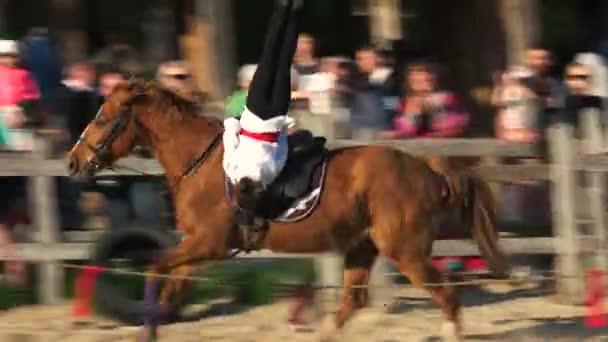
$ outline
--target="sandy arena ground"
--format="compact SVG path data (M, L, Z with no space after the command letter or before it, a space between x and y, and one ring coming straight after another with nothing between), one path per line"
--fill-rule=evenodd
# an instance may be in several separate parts
M483 289L465 289L462 294L464 306L463 317L466 341L608 341L608 327L597 331L587 329L584 325L585 308L556 304L554 298L544 290L534 289L512 289L494 285ZM215 310L206 318L195 322L174 324L160 329L160 342L233 341L237 342L278 341L301 342L318 340L318 334L313 330L319 323L316 319L310 331L294 332L285 322L289 302L282 301L275 304L246 310ZM412 288L392 291L396 299L392 304L386 307L374 307L360 311L345 328L339 340L354 342L440 341L438 333L441 322L440 312L437 306L429 301L427 295L422 291ZM138 328L122 326L114 322L96 317L86 324L76 325L70 317L70 306L66 305L54 307L37 306L20 308L1 313L0 322L0 342L30 342L47 341L70 342L134 341Z

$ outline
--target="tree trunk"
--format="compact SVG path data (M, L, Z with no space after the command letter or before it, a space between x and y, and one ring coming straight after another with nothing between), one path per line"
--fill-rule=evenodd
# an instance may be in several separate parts
M370 27L370 31L371 40L378 46L384 48L390 47L391 42L402 38L402 26L401 21L402 17L401 4L399 0L368 0Z
M144 49L147 63L151 66L154 66L169 60L177 59L178 55L174 41L177 35L176 26L173 10L167 1L150 1L149 7L147 7L145 17L143 24L144 42Z
M86 57L88 48L87 36L84 30L85 24L85 14L81 2L77 0L51 0L49 17L50 27L57 37L58 43L63 54L63 60L68 63L81 59Z
M501 0L501 17L503 21L503 25L507 40L507 60L510 65L522 64L525 50L538 41L540 34L540 29L538 11L538 0Z
M233 87L236 71L236 67L233 17L232 12L233 5L232 0L224 0L220 1L210 0L198 0L196 3L196 22L195 26L199 34L197 38L202 41L199 44L201 48L197 54L205 58L196 62L200 64L199 69L208 71L206 75L198 75L205 79L207 84L201 88L209 90L213 98L222 99L229 95Z

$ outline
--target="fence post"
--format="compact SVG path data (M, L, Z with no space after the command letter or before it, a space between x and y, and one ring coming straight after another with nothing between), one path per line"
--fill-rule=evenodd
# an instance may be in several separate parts
M315 262L315 271L318 276L318 285L323 286L334 285L341 286L343 283L343 257L340 255L333 254L331 255L324 255L314 258ZM338 289L323 289L317 292L318 307L325 313L334 311L336 304L336 295L342 295L342 288Z
M572 127L562 124L551 126L548 131L550 159L552 164L551 173L552 184L551 189L553 224L554 235L560 243L558 247L556 269L559 275L566 276L565 278L558 278L557 285L558 300L565 303L579 303L581 296L582 275L578 259L577 232L575 204L575 194L576 196L573 142L573 132Z
M28 179L28 194L33 225L38 229L38 243L47 244L52 244L59 243L61 239L57 215L58 211L55 183L53 177L47 176L35 176ZM55 261L42 261L38 266L38 277L37 282L39 298L42 304L58 304L64 295L64 275L63 268ZM35 154L38 159L44 159L48 154L48 145L45 140L41 138L37 138L35 146L36 152Z
M605 230L606 218L605 207L604 202L605 198L606 174L603 172L593 172L585 171L585 184L587 192L587 197L589 202L590 214L592 220L593 234L600 242L600 246L596 252L595 257L595 266L603 270L607 269L608 264L606 249L606 234ZM603 135L600 115L600 111L596 109L585 109L580 114L584 139L585 153L590 155L602 153L603 145Z
M389 287L392 283L393 276L388 274L392 271L388 262L383 256L379 256L376 261L374 266L371 272L369 285L371 286L369 292L372 306L383 306L390 305L392 299L391 290Z

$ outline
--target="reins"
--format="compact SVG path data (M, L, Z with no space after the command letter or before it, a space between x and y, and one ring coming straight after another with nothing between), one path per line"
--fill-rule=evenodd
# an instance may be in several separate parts
M190 176L203 165L206 160L210 157L222 140L223 134L223 129L219 132L218 132L212 141L188 166L181 174L177 176L172 184L170 184L170 189L175 190L184 177ZM155 174L144 172L132 167L121 165L117 163L106 168L117 173L120 169L132 172L144 176L150 176L155 177L166 176L166 173L161 173Z
M217 147L222 140L222 132L219 132L208 147L202 151L202 153L190 163L188 167L177 177L175 178L174 182L170 185L170 189L175 190L182 180L186 177L191 175L199 168L203 165L206 160L210 157L213 152ZM150 176L155 177L166 176L166 173L160 173L156 174L144 172L134 168L116 163L113 165L108 167L108 169L117 172L122 169L123 170L128 171L144 176Z

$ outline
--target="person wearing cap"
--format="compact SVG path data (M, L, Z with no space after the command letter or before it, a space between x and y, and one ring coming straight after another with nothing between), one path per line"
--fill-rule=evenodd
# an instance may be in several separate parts
M540 137L537 127L538 123L538 116L540 109L540 105L535 93L524 84L525 80L532 76L532 72L526 68L518 66L512 66L505 72L501 74L493 91L492 98L492 103L497 109L497 113L495 125L496 136L501 139L530 143L537 142Z
M232 95L227 98L225 102L225 111L226 115L235 118L239 118L245 108L250 84L253 77L258 66L254 64L248 64L243 66L239 69L238 76L238 85L239 89L235 91Z
M172 61L166 62L159 66L156 77L157 81L165 88L188 100L201 104L205 101L206 97L201 91L199 91L196 85L189 66L183 61L179 60Z
M5 126L0 135L0 144L6 148L22 150L28 150L32 148L32 143L31 139L27 139L27 134L22 129L35 122L34 118L38 115L36 106L40 97L40 93L38 87L30 73L19 65L18 54L19 56L18 42L10 40L0 40L0 112L2 116L2 124Z
M33 137L31 131L24 129L33 123L31 115L28 119L27 114L32 114L40 95L38 88L30 73L19 65L19 51L17 42L10 40L0 40L0 145L11 150L25 150L33 148ZM23 212L27 212L24 199L26 191L25 177L8 177L0 179L0 191L3 195L3 201L0 201L0 254L10 260L4 262L4 271L6 280L12 285L19 286L25 285L27 278L24 261L16 255L11 228L24 221Z
M239 118L245 109L250 86L252 80L257 68L257 64L246 64L239 69L238 76L238 87L240 88L227 98L225 102L225 114L230 117ZM295 68L291 68L291 99L294 100L299 92L297 90L299 75Z

